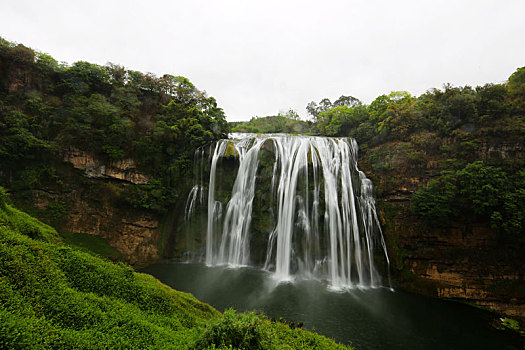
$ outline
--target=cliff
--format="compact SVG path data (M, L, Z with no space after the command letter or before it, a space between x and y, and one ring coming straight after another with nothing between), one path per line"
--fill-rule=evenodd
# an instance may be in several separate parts
M144 174L138 170L135 160L131 158L121 160L102 162L96 159L94 155L78 149L70 148L63 153L63 160L72 164L74 168L83 170L87 178L96 179L105 179L118 180L135 184L147 184L152 178L151 176Z
M359 165L374 181L380 215L393 263L392 272L398 287L436 297L456 299L492 309L507 316L525 319L525 260L521 250L500 233L491 228L488 222L456 222L444 227L428 227L414 213L411 207L412 194L438 176L443 167L443 156L418 147L412 142L392 142L371 148L364 153ZM491 139L481 143L475 152L478 159L515 160L523 159L523 145L521 141ZM455 140L440 140L453 145Z
M79 233L102 237L121 255L122 259L134 266L144 266L161 258L164 241L161 228L162 215L150 211L132 208L120 199L121 193L126 187L146 183L151 177L137 170L134 160L127 159L116 162L101 160L89 153L75 149L70 149L63 153L63 163L59 166L60 178L60 186L46 186L36 189L29 189L13 195L15 202L33 214L52 224L64 233Z

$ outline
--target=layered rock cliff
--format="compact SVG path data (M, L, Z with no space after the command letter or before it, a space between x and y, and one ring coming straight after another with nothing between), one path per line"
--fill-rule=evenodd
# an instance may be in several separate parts
M87 178L98 179L105 179L118 180L135 184L146 184L152 177L142 173L138 170L135 160L131 158L115 161L110 161L102 162L96 159L95 156L87 152L73 148L70 148L63 153L63 160L72 164L76 169L80 169L84 171Z
M487 222L471 223L453 223L447 227L427 227L414 214L411 208L411 197L413 193L439 175L443 163L440 158L415 147L413 143L392 142L375 147L364 153L359 165L373 179L376 189L381 218L393 263L393 274L398 286L416 292L438 297L457 299L491 309L510 317L525 318L525 259L522 252L489 226ZM501 159L523 157L523 143L505 142L493 140L479 145L475 155L479 159Z
M27 190L15 197L18 203L36 215L52 224L64 233L80 233L102 237L119 252L123 260L137 267L144 266L161 258L164 244L161 227L162 217L154 212L132 208L120 199L120 194L125 187L146 183L152 177L137 170L134 159L127 159L116 162L102 160L89 153L75 149L69 149L63 153L63 162L60 168L61 175L60 186Z

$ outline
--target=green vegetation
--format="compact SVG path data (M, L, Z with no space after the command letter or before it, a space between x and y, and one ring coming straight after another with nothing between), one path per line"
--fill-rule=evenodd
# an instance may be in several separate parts
M93 253L105 258L109 258L111 260L117 261L122 258L119 253L114 247L110 246L108 242L103 238L99 236L92 235L80 233L69 234L65 233L61 233L61 235L63 242L76 248L77 249Z
M525 330L523 330L520 326L519 322L516 320L507 317L501 319L501 325L498 329L502 330L506 330L507 329L518 333L523 336L525 336Z
M53 228L41 222L27 214L14 208L5 202L4 203L3 207L0 207L0 224L3 229L16 232L23 232L24 235L31 238L31 239L55 243L60 241L60 239ZM0 201L7 198L1 194L4 190L0 186Z
M457 171L444 171L439 180L431 180L428 185L415 193L412 199L413 209L427 224L437 226L447 226L451 221L472 222L480 222L489 219L492 227L509 235L514 235L524 239L523 232L525 225L525 171L520 171L509 177L501 168L489 166L479 161L470 164Z
M37 52L22 45L16 45L0 38L0 149L0 182L16 192L57 184L61 186L64 175L58 171L62 152L69 149L78 149L91 154L102 160L115 161L131 158L135 160L140 170L154 177L155 181L146 185L124 187L122 199L132 206L163 212L172 204L181 190L180 183L188 177L194 150L200 146L226 136L228 130L223 111L218 107L214 98L199 90L186 78L167 74L160 77L131 70L112 64L101 66L81 61L70 65L60 64L48 55ZM62 208L55 207L58 214Z
M222 315L210 306L200 302L190 295L173 290L146 274L136 273L127 265L111 263L89 253L64 244L55 230L7 204L4 190L0 187L0 300L0 348L11 349L85 349L108 348L173 349L217 349L221 348L270 349L330 349L345 348L328 339L301 329L292 330L287 325L272 322L264 316L251 313L238 314L231 310Z
M297 114L292 109L288 113L275 116L259 117L255 117L246 122L230 122L231 132L250 133L278 133L301 134L305 134L311 132L313 125L311 122L306 122L299 119Z
M307 107L308 112L314 118L319 133L334 136L351 136L356 138L360 144L372 146L391 141L410 141L412 136L426 130L440 136L449 136L460 138L465 142L476 142L475 138L469 137L469 133L475 136L521 134L525 131L525 110L523 106L524 94L520 92L525 84L514 76L519 76L525 70L525 66L512 75L507 84L487 84L474 89L468 86L462 87L444 86L444 90L432 89L417 98L404 91L398 91L377 97L370 105L363 105L358 99L348 96L342 96L332 104L329 99L324 99L318 104L311 102Z

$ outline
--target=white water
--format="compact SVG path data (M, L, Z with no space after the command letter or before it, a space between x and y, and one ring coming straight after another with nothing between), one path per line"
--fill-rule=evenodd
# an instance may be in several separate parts
M372 183L357 167L357 145L354 139L279 135L252 135L242 138L237 135L237 140L221 140L215 144L211 158L208 192L208 208L205 261L206 265L228 265L233 267L250 265L251 216L259 214L252 212L261 148L272 149L275 158L271 187L262 191L272 191L272 207L276 225L268 234L264 268L274 272L275 280L290 281L296 275L311 278L327 279L333 289L380 286L381 280L374 263L374 248L378 247L382 250L383 260L389 265L386 247L376 212ZM224 156L228 146L233 147L238 161L238 170L229 201L223 214L223 204L215 199L218 161ZM186 216L190 217L194 210L199 189L202 193L202 182L191 191L186 208Z
M223 155L226 149L227 143L225 140L221 140L216 145L212 159L208 193L208 217L207 224L206 247L206 265L213 265L214 249L214 234L218 220L222 215L222 206L221 202L215 200L214 196L215 194L215 177L218 158Z
M216 260L220 264L228 264L234 266L238 266L247 265L249 256L248 248L249 244L249 231L251 220L253 197L254 199L256 173L258 162L257 155L263 143L263 139L256 138L252 144L248 138L234 144L235 149L239 156L239 168L232 192L232 196L227 206L222 232L221 242Z

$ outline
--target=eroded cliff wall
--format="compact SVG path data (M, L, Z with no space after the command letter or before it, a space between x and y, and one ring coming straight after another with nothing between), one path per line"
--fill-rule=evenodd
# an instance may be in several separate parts
M512 244L486 222L467 223L453 223L445 227L430 227L415 216L411 206L411 195L432 179L438 177L444 165L441 158L409 142L390 142L367 150L360 161L360 167L374 180L381 218L393 263L393 272L397 285L405 289L438 297L458 299L492 309L498 312L512 317L525 318L525 258L522 250ZM476 158L484 160L498 158L502 160L523 157L523 142L507 142L503 140L493 140L481 144L477 151Z
M146 183L152 177L137 170L133 159L126 159L116 162L102 160L89 153L76 149L70 149L62 153L63 161L59 168L60 175L59 186L45 186L41 188L28 190L14 194L14 200L21 206L57 227L61 232L75 234L80 233L102 237L117 250L123 260L137 267L144 266L161 258L167 238L162 232L162 216L154 212L133 208L122 201L119 196L125 187Z

